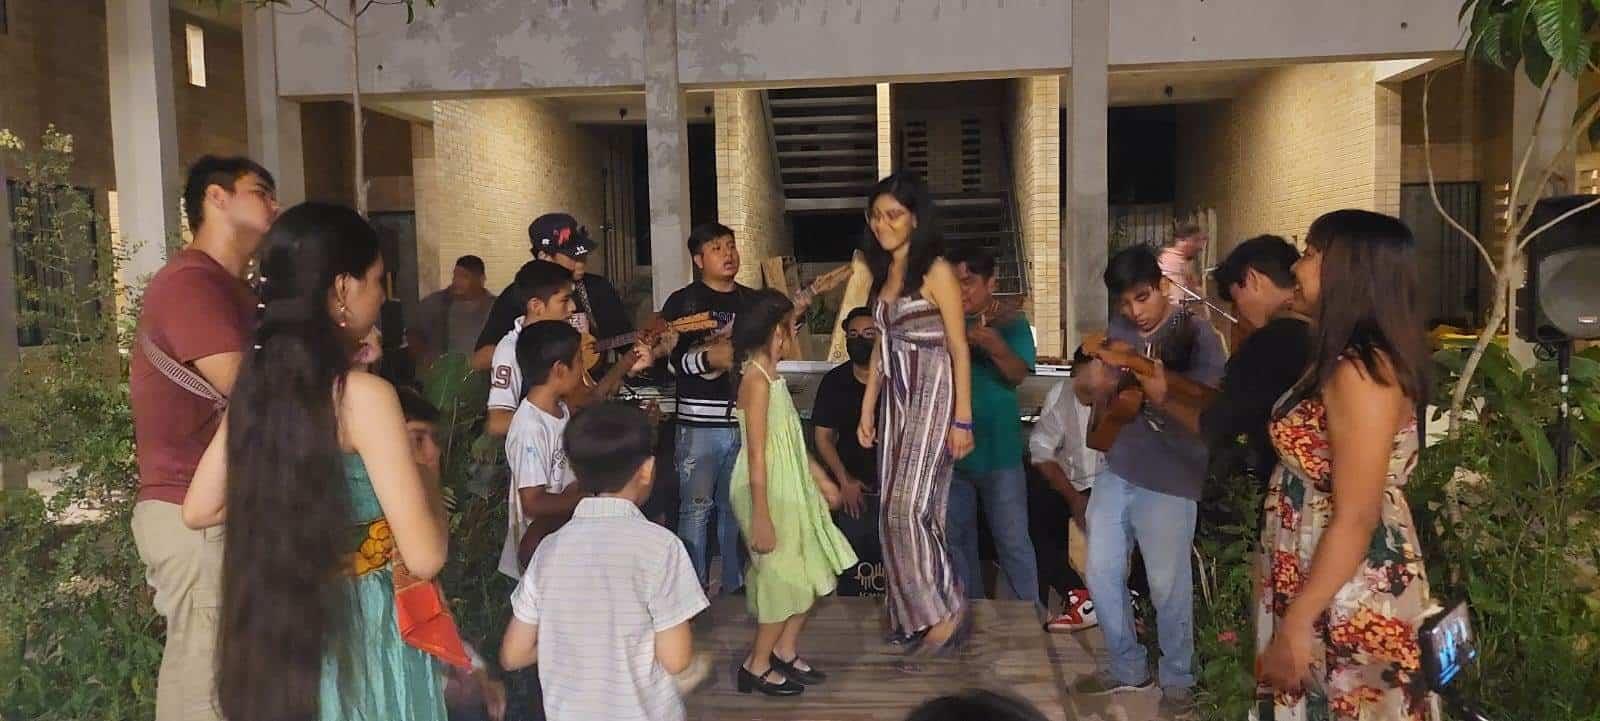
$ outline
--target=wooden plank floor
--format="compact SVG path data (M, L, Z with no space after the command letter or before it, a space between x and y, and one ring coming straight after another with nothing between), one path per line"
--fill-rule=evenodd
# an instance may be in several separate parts
M1100 719L1126 721L1153 719L1160 693L1154 691L1107 697L1074 697L1068 689L1076 677L1094 672L1101 639L1099 632L1088 631L1066 636L1042 633L1027 602L986 600L974 602L976 633L967 647L953 657L928 660L905 658L882 641L879 602L866 598L828 598L819 603L801 639L801 653L830 676L828 682L790 700L736 693L733 670L747 652L754 628L741 597L720 599L695 622L695 646L710 653L716 668L710 679L686 699L690 719L702 721L898 721L927 699L975 687L1006 691L1029 700L1051 719Z

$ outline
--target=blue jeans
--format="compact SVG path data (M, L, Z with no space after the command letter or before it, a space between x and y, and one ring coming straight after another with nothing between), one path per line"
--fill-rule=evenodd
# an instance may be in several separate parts
M969 598L984 598L980 559L977 511L979 496L994 540L1000 565L1013 594L1018 599L1030 601L1039 607L1038 570L1035 551L1029 533L1028 497L1026 475L1022 466L983 473L965 473L959 470L953 473L947 515L947 535L955 565Z
M1158 681L1163 688L1186 688L1195 685L1191 551L1197 513L1196 501L1137 487L1107 469L1096 476L1087 511L1088 552L1086 580L1106 642L1112 677L1123 683L1140 683L1148 678L1147 652L1137 639L1128 589L1129 558L1135 542L1140 549L1148 578L1151 600L1156 608L1160 654Z
M717 508L717 540L722 559L721 589L726 593L742 587L742 566L738 525L729 501L729 490L732 474L741 444L739 428L710 428L679 425L676 437L676 463L680 487L679 515L677 533L687 549L702 587L708 584L709 549L707 543L707 530L713 509Z

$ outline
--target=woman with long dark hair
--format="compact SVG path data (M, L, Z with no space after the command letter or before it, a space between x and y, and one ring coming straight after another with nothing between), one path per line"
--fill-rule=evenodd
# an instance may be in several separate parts
M307 203L284 212L266 235L261 271L261 316L254 348L242 364L224 423L200 463L183 506L184 522L197 529L226 522L217 681L219 708L229 721L296 721L350 719L442 721L446 714L439 668L431 657L403 643L396 625L392 567L402 556L411 576L429 580L444 565L446 526L436 478L423 478L413 458L396 390L377 376L351 369L361 342L376 323L384 299L383 264L376 233L356 212L341 206Z
M1408 227L1393 217L1361 210L1340 210L1320 216L1308 230L1306 252L1293 267L1299 303L1313 316L1309 368L1278 404L1268 430L1281 461L1268 490L1263 538L1266 566L1258 602L1258 673L1264 694L1273 693L1276 719L1423 719L1434 713L1420 664L1417 628L1434 608L1404 486L1415 465L1418 447L1417 404L1427 396L1429 359L1418 303L1415 244Z
M925 184L909 174L895 174L882 179L867 198L868 232L862 248L873 276L871 305L881 331L864 397L858 435L863 448L879 443L881 478L880 524L885 564L889 624L893 633L922 638L920 649L935 652L960 645L968 630L965 596L948 549L945 524L953 461L971 452L973 446L969 356L959 285L952 268L943 258L935 208Z

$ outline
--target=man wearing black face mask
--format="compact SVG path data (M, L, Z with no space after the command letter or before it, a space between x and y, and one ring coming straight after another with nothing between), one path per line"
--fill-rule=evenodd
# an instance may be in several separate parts
M843 500L838 523L863 562L879 558L875 501L877 482L875 453L860 446L856 432L872 352L878 337L878 330L869 310L859 306L848 313L843 324L850 361L830 370L818 387L811 419L814 426L814 439L819 459L840 486Z

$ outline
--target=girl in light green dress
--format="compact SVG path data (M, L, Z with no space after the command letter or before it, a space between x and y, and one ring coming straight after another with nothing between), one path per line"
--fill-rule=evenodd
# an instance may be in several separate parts
M798 638L815 600L834 591L838 574L858 561L850 545L831 519L830 508L839 505L838 489L808 456L798 413L783 379L777 372L777 360L792 337L793 304L781 293L767 289L736 317L731 334L735 354L743 362L737 402L742 444L732 476L730 498L751 558L745 581L749 609L758 624L753 645L738 674L738 690L743 693L755 691L774 696L792 696L824 681L827 675L799 658Z

